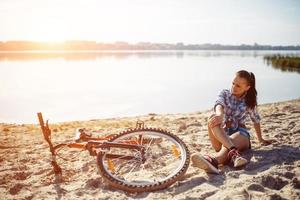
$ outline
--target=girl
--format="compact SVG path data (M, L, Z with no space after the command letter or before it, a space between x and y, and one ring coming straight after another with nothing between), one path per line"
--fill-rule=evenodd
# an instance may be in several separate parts
M274 141L272 140L266 140L262 138L260 124L260 117L257 111L257 92L255 86L255 77L253 73L242 70L237 72L233 80L231 90L222 90L217 99L214 106L214 114L208 119L208 134L212 145L217 153L214 157L207 155L203 156L197 153L192 155L192 160L193 164L209 173L219 173L218 164L224 164L230 161L234 167L239 167L246 164L247 160L240 155L240 152L251 148L250 139L250 135L244 123L249 115L253 123L259 142L266 145Z

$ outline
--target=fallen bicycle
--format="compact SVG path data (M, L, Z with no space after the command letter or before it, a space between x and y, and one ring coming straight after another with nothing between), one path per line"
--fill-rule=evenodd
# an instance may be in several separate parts
M51 129L49 128L48 121L44 122L42 113L37 113L39 121L45 139L49 145L50 150L52 157L51 164L56 175L62 175L62 170L56 160L56 156L59 150L64 147L83 149L88 151L91 156L96 156L97 160L97 165L103 178L113 187L119 189L129 192L145 192L154 191L166 188L182 178L187 171L190 161L190 154L188 149L184 142L176 136L165 130L153 128L146 128L142 122L138 120L135 128L126 130L117 134L109 134L99 137L94 137L83 128L79 128L76 132L75 141L70 143L62 143L54 145L51 140Z

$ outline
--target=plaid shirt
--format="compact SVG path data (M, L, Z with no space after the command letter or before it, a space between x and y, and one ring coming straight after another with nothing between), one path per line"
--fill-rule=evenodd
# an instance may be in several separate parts
M218 96L214 106L214 110L217 105L221 105L224 107L225 119L224 123L231 123L231 127L234 129L238 128L239 124L243 124L244 125L246 121L248 116L249 116L252 121L252 122L259 123L261 118L260 117L258 113L257 108L251 109L247 108L246 104L245 103L245 98L243 97L239 99L234 96L231 92L230 90L225 89L223 90L222 90Z

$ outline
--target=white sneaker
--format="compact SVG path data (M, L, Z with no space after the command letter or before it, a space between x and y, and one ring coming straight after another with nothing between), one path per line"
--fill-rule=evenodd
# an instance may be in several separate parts
M240 167L248 163L247 159L243 158L238 151L239 150L233 149L228 153L229 160L230 159L231 159L231 163L232 161L234 167Z
M220 173L218 169L218 163L216 159L211 157L207 155L203 156L197 153L196 153L191 156L192 163L193 161L194 166L198 167L204 170L208 173L213 173L218 174Z

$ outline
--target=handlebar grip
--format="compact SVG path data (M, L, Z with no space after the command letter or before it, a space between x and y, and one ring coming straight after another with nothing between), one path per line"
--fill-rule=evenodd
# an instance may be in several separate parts
M37 113L39 121L39 124L42 126L40 127L44 127L44 122L43 117L41 112Z

